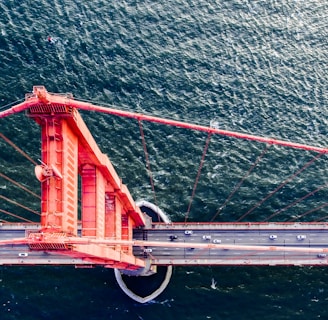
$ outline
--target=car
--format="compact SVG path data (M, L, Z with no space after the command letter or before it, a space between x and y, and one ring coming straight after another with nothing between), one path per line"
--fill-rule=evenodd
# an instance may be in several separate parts
M211 240L211 235L203 235L202 239L203 237L203 240Z
M145 248L144 251L144 253L151 253L152 251L152 249L150 248Z
M316 256L319 258L325 258L327 255L324 253L320 253Z
M276 240L277 239L277 235L273 234L272 233L269 237L270 240Z
M192 235L193 233L193 231L191 230L185 230L184 234L185 232L185 235Z
M24 253L26 252L22 253L18 253L18 256L21 257L27 257L28 255L28 253Z
M176 235L170 235L169 239L171 240L169 241L174 241L174 240L178 239L178 236Z
M220 244L221 242L221 240L219 239L214 239L213 242L215 244Z
M297 235L297 240L301 241L306 239L306 235Z

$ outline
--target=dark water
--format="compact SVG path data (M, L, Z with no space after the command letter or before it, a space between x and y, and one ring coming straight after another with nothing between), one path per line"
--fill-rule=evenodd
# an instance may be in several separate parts
M57 0L52 1L4 0L0 4L0 105L4 106L23 97L35 85L44 85L50 92L72 92L74 96L103 105L208 125L212 119L218 121L220 128L251 133L320 146L327 146L328 4L320 0L245 1L174 0L151 1ZM0 300L1 319L276 319L327 319L328 273L325 268L285 268L229 267L176 268L171 285L154 303L141 306L127 299L116 286L111 269L76 270L72 268L1 268ZM143 123L155 184L158 204L175 222L184 219L206 138L205 134ZM209 221L241 178L265 147L261 144L215 136L211 141L189 218L195 221ZM143 198L152 201L153 197L147 174L138 124L130 120L90 113L82 114L103 151L107 153L135 199ZM312 158L316 154L272 146L256 168L217 218L216 221L234 221ZM259 221L325 183L327 170L326 155L322 157L249 215L246 220ZM16 115L7 119L1 119L1 132L20 146L36 160L39 156L39 132L37 126L23 115ZM19 155L11 156L1 140L0 170L38 191L38 185L33 176L33 166ZM326 203L326 188L275 217L279 222L287 220ZM35 200L11 187L5 180L0 180L1 194L36 207ZM323 207L299 220L311 221L325 217L328 211ZM209 288L213 277L217 282L217 290ZM54 44L47 43L47 36L53 37Z

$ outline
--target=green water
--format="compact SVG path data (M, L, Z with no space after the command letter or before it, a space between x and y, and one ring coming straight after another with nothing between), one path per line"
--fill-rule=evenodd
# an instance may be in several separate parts
M214 119L219 121L220 128L322 146L327 146L327 26L328 4L320 0L302 1L201 1L108 1L56 0L52 1L4 0L0 4L0 66L1 78L0 107L22 98L35 85L45 85L49 92L72 92L75 97L118 108L207 125ZM111 270L99 269L84 270L65 267L2 267L0 271L0 295L1 319L198 319L302 319L327 318L327 268L274 267L186 267L176 268L171 283L164 293L152 303L139 305L125 297L116 284ZM184 220L207 135L153 124L143 123L158 203L174 222ZM189 217L193 221L209 221L265 147L261 144L212 136ZM137 122L83 111L83 117L103 152L107 153L119 174L135 199L153 199ZM220 214L216 221L235 221L313 157L313 153L272 146L256 168ZM326 182L327 163L325 155L246 217L250 221L260 221ZM40 135L37 125L23 115L16 115L0 121L1 132L22 148L35 160L39 159ZM38 193L40 187L33 174L34 166L1 141L0 170ZM326 189L274 217L279 221L284 221L326 203ZM37 200L0 178L0 194L38 210ZM300 220L311 221L327 216L323 207ZM19 208L14 208L18 214L37 219ZM11 204L1 203L1 209L12 210ZM217 282L217 289L210 289L212 278ZM49 35L55 40L51 45L46 39Z

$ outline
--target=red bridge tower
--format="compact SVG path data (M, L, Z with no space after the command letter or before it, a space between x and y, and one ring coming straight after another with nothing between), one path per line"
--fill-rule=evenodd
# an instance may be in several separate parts
M135 204L127 188L120 179L107 156L101 152L77 110L67 102L69 96L49 94L44 87L34 87L33 94L27 96L25 101L17 108L28 107L27 114L41 126L41 164L35 168L36 175L41 183L41 213L42 239L48 237L59 242L61 238L78 236L78 221L81 220L81 236L89 239L104 240L123 240L132 241L132 234L133 228L142 227L146 225L146 217ZM96 261L109 267L127 269L137 269L145 266L145 261L137 258L132 254L132 246L125 246L121 244L111 245L93 243L87 244L76 244L72 247L76 256L88 256L91 262ZM54 245L51 240L39 242L40 249L47 249ZM81 213L78 205L79 189L81 190ZM80 189L78 177L80 175Z

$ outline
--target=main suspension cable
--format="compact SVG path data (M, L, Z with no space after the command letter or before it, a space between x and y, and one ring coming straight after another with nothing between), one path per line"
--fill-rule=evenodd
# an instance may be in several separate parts
M308 162L300 169L295 173L289 177L275 189L264 198L255 205L238 219L237 222L241 221L244 218L252 212L258 207L262 204L268 199L272 196L290 181L292 180L309 166L320 157L325 153L319 153Z
M25 98L21 98L13 102L11 102L5 105L0 107L0 110L2 110L14 105L15 104L16 104L25 100Z
M67 105L73 108L84 110L98 111L104 113L141 120L175 126L177 127L186 128L199 131L211 132L213 134L219 134L232 137L249 140L295 148L322 153L328 153L328 148L322 147L311 146L303 144L280 140L237 132L219 129L214 126L209 127L175 120L161 118L159 117L121 110L94 105L88 102L80 101L73 99L72 95L54 94L48 93L44 87L35 87L32 95L26 97L25 101L4 111L0 111L0 118L3 118L12 114L20 112L34 106L46 103L49 104L54 104Z
M214 220L224 208L229 201L238 190L244 181L250 174L262 158L266 153L271 145L267 145L266 147L259 156L258 156L256 160L249 169L232 191L225 201L218 210L211 220L212 223Z
M328 186L328 183L325 184L319 187L313 191L310 192L304 196L298 199L290 204L279 210L275 212L271 215L262 221L263 222L265 222L274 217L280 213L287 210L288 209L293 206L305 199L309 197L310 196L314 195L315 193Z
M209 131L207 137L205 144L201 160L199 166L193 189L192 194L190 199L189 204L187 211L185 215L185 221L186 223L190 212L191 206L196 190L200 176L201 172L204 162L205 158L208 148L210 142L211 134Z

